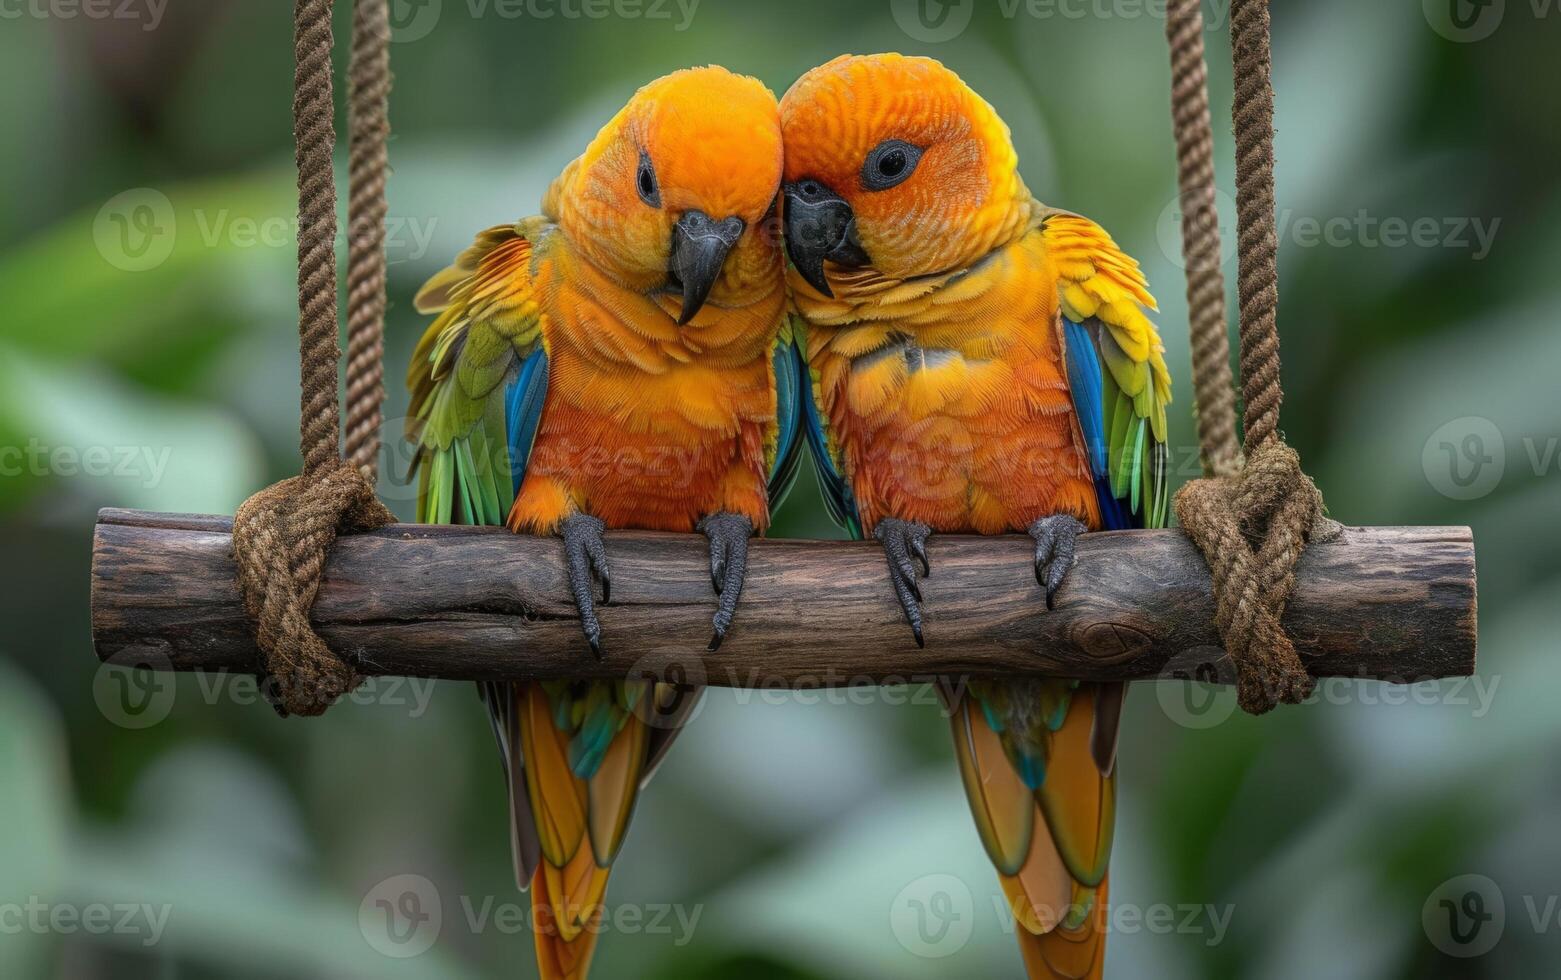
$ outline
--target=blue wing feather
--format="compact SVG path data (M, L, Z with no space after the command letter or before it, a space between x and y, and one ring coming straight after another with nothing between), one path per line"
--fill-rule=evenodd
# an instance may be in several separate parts
M800 397L802 408L800 415L805 435L818 475L820 487L832 519L849 533L851 539L863 538L858 510L849 483L837 466L815 400L812 396L811 374L801 348L795 342L790 348L800 379L807 379L808 391Z
M549 364L547 352L540 345L523 363L506 391L506 421L510 451L511 470L514 492L518 494L525 475L530 454L539 425L548 384Z
M1089 455L1092 475L1098 480L1107 474L1107 439L1105 429L1102 366L1087 326L1064 318L1065 344L1069 385Z
M797 476L801 456L798 435L802 425L800 412L802 403L806 398L792 344L784 340L776 344L772 357L773 369L777 391L777 443L768 479L769 506L773 512L789 492Z
M1080 323L1063 317L1063 331L1069 387L1089 458L1103 530L1119 530L1163 525L1165 448L1150 436L1146 419L1131 419L1134 430L1120 451L1124 458L1112 460L1113 438L1106 414L1108 400L1117 412L1121 394L1105 369L1097 341L1100 323L1092 318ZM1112 466L1118 466L1118 486L1113 487ZM1149 480L1145 480L1144 467L1149 467ZM1154 499L1146 500L1146 489Z

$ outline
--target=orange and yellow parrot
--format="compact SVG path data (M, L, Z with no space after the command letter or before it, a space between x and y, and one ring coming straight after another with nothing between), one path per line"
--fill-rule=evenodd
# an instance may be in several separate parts
M547 190L540 215L490 229L417 295L418 310L438 314L415 352L409 374L422 521L504 525L517 532L562 537L568 584L590 649L600 657L602 637L594 593L596 579L608 604L611 574L602 532L610 527L705 533L717 598L712 651L730 628L743 585L749 537L768 525L770 493L791 475L800 378L785 325L786 293L777 234L763 226L779 195L782 149L775 96L756 80L713 67L676 72L641 88ZM593 952L610 867L620 847L639 790L666 749L698 692L652 681L483 683L508 782L517 880L531 890L538 961L543 978L584 978Z
M1159 338L1145 311L1155 307L1138 266L1091 220L1043 206L1025 189L1008 129L991 106L936 60L888 55L839 57L800 78L780 103L785 150L784 213L791 293L802 323L793 328L814 388L805 428L834 514L854 535L873 534L884 546L891 582L919 645L924 642L920 578L930 573L926 544L932 532L1027 533L1035 541L1034 572L1048 608L1074 561L1075 540L1083 530L1164 525L1166 514L1166 411L1171 388ZM1015 915L1027 970L1031 977L1100 977L1102 969L1109 852L1113 833L1116 736L1124 692L1123 685L1037 679L971 683L963 697L947 692L960 771L979 833Z

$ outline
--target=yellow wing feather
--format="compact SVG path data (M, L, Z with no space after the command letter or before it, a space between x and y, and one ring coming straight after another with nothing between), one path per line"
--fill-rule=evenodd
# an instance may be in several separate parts
M1163 443L1167 438L1166 406L1171 403L1171 382L1161 339L1146 312L1159 310L1138 263L1119 248L1109 234L1093 221L1070 213L1052 211L1044 218L1040 233L1061 277L1060 293L1064 315L1077 322L1097 317L1114 345L1103 345L1106 363L1121 391L1132 400L1136 414L1148 418L1155 438Z

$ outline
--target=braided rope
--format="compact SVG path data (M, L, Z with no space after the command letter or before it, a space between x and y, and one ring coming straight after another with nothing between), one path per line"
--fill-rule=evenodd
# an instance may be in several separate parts
M387 0L357 0L355 5L350 84L348 291L345 456L371 480L377 477L382 403L384 398L383 351L386 275L385 237L388 122L388 98L391 85L388 37L389 25Z
M341 430L337 374L341 358L338 337L335 254L337 223L333 165L332 0L297 0L295 7L295 71L294 126L299 197L298 275L301 397L300 446L304 462L302 474L257 492L236 511L233 529L233 555L245 608L256 623L256 639L264 659L268 694L281 714L318 715L362 680L352 666L331 651L310 625L310 614L329 552L339 532L367 531L393 522L394 518L376 498L370 473L376 450L359 439L359 449L368 453L367 465L342 460L338 446ZM376 361L373 372L348 370L360 383L351 398L359 429L379 430L378 370L384 280L382 264L377 278L362 275L351 304L359 353ZM384 128L382 124L364 135L365 152L353 161L354 184L366 188L352 207L383 224ZM384 51L361 61L383 69ZM371 91L374 69L364 69L370 81L361 90ZM388 30L370 41L388 45ZM377 156L369 145L379 140Z
M1199 427L1207 478L1189 483L1175 497L1178 520L1210 565L1216 606L1216 624L1237 673L1238 702L1248 713L1261 714L1278 704L1304 701L1315 685L1280 622L1295 583L1295 569L1322 515L1322 497L1278 429L1282 397L1277 320L1278 302L1269 0L1234 0L1231 5L1237 174L1239 323L1245 463L1234 446L1234 407L1219 252L1201 15L1196 0L1171 0L1167 25L1173 68L1173 113L1180 167L1191 333Z
M1240 335L1245 447L1249 451L1277 437L1282 394L1277 323L1278 292L1276 210L1274 188L1274 100L1271 82L1270 18L1267 0L1234 0L1231 9L1235 88L1233 114L1236 133Z
M1171 0L1167 9L1166 34L1172 50L1172 110L1177 149L1184 264L1186 273L1196 414L1205 476L1231 476L1240 466L1240 454L1236 438L1234 384L1231 370L1218 214L1216 208L1213 139L1207 90L1207 70L1203 39L1204 24L1200 0Z
M299 201L298 274L301 381L301 449L306 477L321 471L338 459L339 423L337 368L340 356L337 338L337 286L334 248L337 231L336 202L332 157L335 141L333 118L331 0L296 0L295 15L294 129Z
M331 650L314 630L309 618L328 554L339 532L369 531L394 522L394 518L375 497L373 488L350 463L337 459L319 472L282 481L252 496L236 512L233 530L233 547L241 592L247 612L256 622L256 640L265 657L269 696L280 714L318 715L362 681L354 668Z

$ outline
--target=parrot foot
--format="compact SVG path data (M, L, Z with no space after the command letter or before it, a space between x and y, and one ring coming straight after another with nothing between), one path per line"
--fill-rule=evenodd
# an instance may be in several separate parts
M601 660L601 627L595 609L593 576L602 580L602 605L610 604L611 579L603 538L605 523L599 518L583 514L573 514L562 522L560 533L564 543L568 584L581 618L582 629L594 656Z
M747 564L749 540L754 532L754 525L747 516L723 511L703 517L695 527L709 538L711 581L719 600L717 611L713 620L714 632L707 650L714 652L718 650L731 626L744 583Z
M1075 549L1078 536L1087 530L1084 524L1070 514L1057 514L1038 519L1029 526L1028 532L1035 542L1034 570L1037 582L1045 589L1047 608L1054 609L1054 595L1075 563Z
M919 522L886 518L879 521L874 530L874 536L882 543L889 568L891 582L913 632L918 647L924 647L923 619L920 607L922 599L913 558L921 563L921 578L931 575L925 545L932 531L929 525Z

